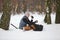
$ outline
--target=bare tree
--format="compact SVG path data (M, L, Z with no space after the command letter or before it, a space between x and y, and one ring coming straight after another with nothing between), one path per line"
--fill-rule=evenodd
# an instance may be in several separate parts
M9 29L10 17L11 15L10 10L11 12L11 7L10 0L3 0L3 12L0 23L0 28L7 30Z
M44 20L47 24L51 24L51 15L50 17L51 11L51 0L47 0L47 8L46 12L47 10L46 15Z
M60 0L56 0L56 8L57 6L56 13L56 18L55 23L60 23Z

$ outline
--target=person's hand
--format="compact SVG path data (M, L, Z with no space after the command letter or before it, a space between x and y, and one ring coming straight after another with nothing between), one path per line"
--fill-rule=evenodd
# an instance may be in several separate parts
M31 18L34 18L32 15Z
M37 20L34 22L37 23L39 21Z

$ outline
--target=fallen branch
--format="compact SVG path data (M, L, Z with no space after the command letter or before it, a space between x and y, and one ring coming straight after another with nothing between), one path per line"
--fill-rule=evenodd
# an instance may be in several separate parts
M11 24L14 28L18 29L15 25Z

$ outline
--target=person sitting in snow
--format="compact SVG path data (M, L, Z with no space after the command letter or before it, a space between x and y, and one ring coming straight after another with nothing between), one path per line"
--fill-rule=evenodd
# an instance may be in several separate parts
M21 21L19 25L19 29L29 30L33 29L35 31L40 28L38 26L40 25L34 24L38 21L33 22L33 18L35 17L31 16L32 20L30 22L29 18L30 14L28 13L26 13L24 17L23 15L23 19L22 17Z

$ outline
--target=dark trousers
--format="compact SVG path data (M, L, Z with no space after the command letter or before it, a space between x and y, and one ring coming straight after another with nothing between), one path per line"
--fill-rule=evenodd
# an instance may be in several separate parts
M43 25L39 25L34 23L36 22L31 22L31 24L29 25L34 25L35 28L34 31L42 31L43 29ZM29 27L33 28L31 26Z
M43 25L34 24L35 28L34 31L42 31L43 29Z

